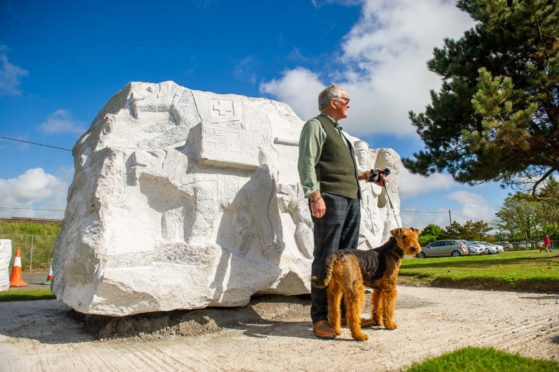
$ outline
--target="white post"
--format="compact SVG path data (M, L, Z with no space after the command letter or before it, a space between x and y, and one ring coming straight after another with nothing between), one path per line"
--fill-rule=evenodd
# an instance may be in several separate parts
M30 255L29 270L32 270L32 260L33 256L34 242L34 235L31 235L31 248Z

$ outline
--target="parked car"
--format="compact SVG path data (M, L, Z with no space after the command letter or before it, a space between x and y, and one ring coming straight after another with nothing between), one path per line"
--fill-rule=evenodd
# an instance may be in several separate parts
M486 255L487 254L491 254L496 253L495 249L490 248L490 245L486 242L478 241L474 241L478 244L484 249Z
M496 244L501 246L505 249L503 250L512 250L514 249L513 244L507 241L497 241Z
M497 254L498 253L504 252L504 247L501 245L497 244L493 244L494 248L495 246L497 250Z
M421 252L416 256L419 258L431 257L446 256L451 256L455 257L469 254L468 249L465 243L461 240L440 240L429 243L423 247Z
M487 242L481 241L475 241L475 243L477 243L481 245L485 248L486 252L486 254L494 254L499 253L497 246Z
M520 249L532 249L533 247L531 242L525 241L515 242L515 246Z
M468 254L471 255L481 255L486 253L485 251L485 247L484 247L479 244L478 243L466 240L463 240L464 244L466 244L466 246L468 250Z

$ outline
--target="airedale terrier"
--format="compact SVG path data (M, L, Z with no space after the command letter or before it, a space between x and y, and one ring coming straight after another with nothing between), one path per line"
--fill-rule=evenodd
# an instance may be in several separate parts
M331 254L326 258L324 274L320 278L315 276L311 278L313 285L320 288L327 287L328 303L328 322L337 335L341 335L341 320L340 307L342 295L345 303L347 321L353 338L359 341L364 341L368 339L368 335L361 330L361 323L360 314L365 301L364 290L364 285L374 289L371 299L372 320L374 325L382 325L391 330L397 327L394 318L397 290L397 279L401 261L405 255L416 255L422 250L418 240L419 230L415 228L399 228L391 230L392 237L382 246L366 251L353 249L347 250L341 250Z

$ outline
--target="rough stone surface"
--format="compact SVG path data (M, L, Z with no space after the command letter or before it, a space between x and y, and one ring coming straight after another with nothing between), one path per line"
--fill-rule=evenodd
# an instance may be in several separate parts
M10 287L10 276L9 267L11 259L12 253L12 244L11 240L7 239L0 239L0 291L8 290Z
M131 83L109 100L74 148L75 174L69 193L63 228L57 239L53 264L54 274L53 291L60 300L82 313L121 316L147 312L202 308L209 306L238 306L246 304L254 293L293 295L308 293L310 289L309 277L313 246L312 221L297 175L298 139L303 123L288 105L272 100L189 90L172 82L157 84ZM398 180L400 161L398 154L389 149L370 150L365 142L352 137L362 168L389 167L392 171L387 189L396 210L395 217L387 204L386 191L375 185L362 183L363 200L360 248L373 247L386 240L399 215Z

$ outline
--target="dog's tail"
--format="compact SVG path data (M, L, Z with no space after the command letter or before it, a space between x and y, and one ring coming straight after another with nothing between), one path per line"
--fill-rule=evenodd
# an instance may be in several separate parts
M312 285L318 288L323 288L327 287L329 283L332 276L332 271L334 263L337 258L336 254L331 254L326 257L324 262L323 269L316 275L311 276L311 281Z

